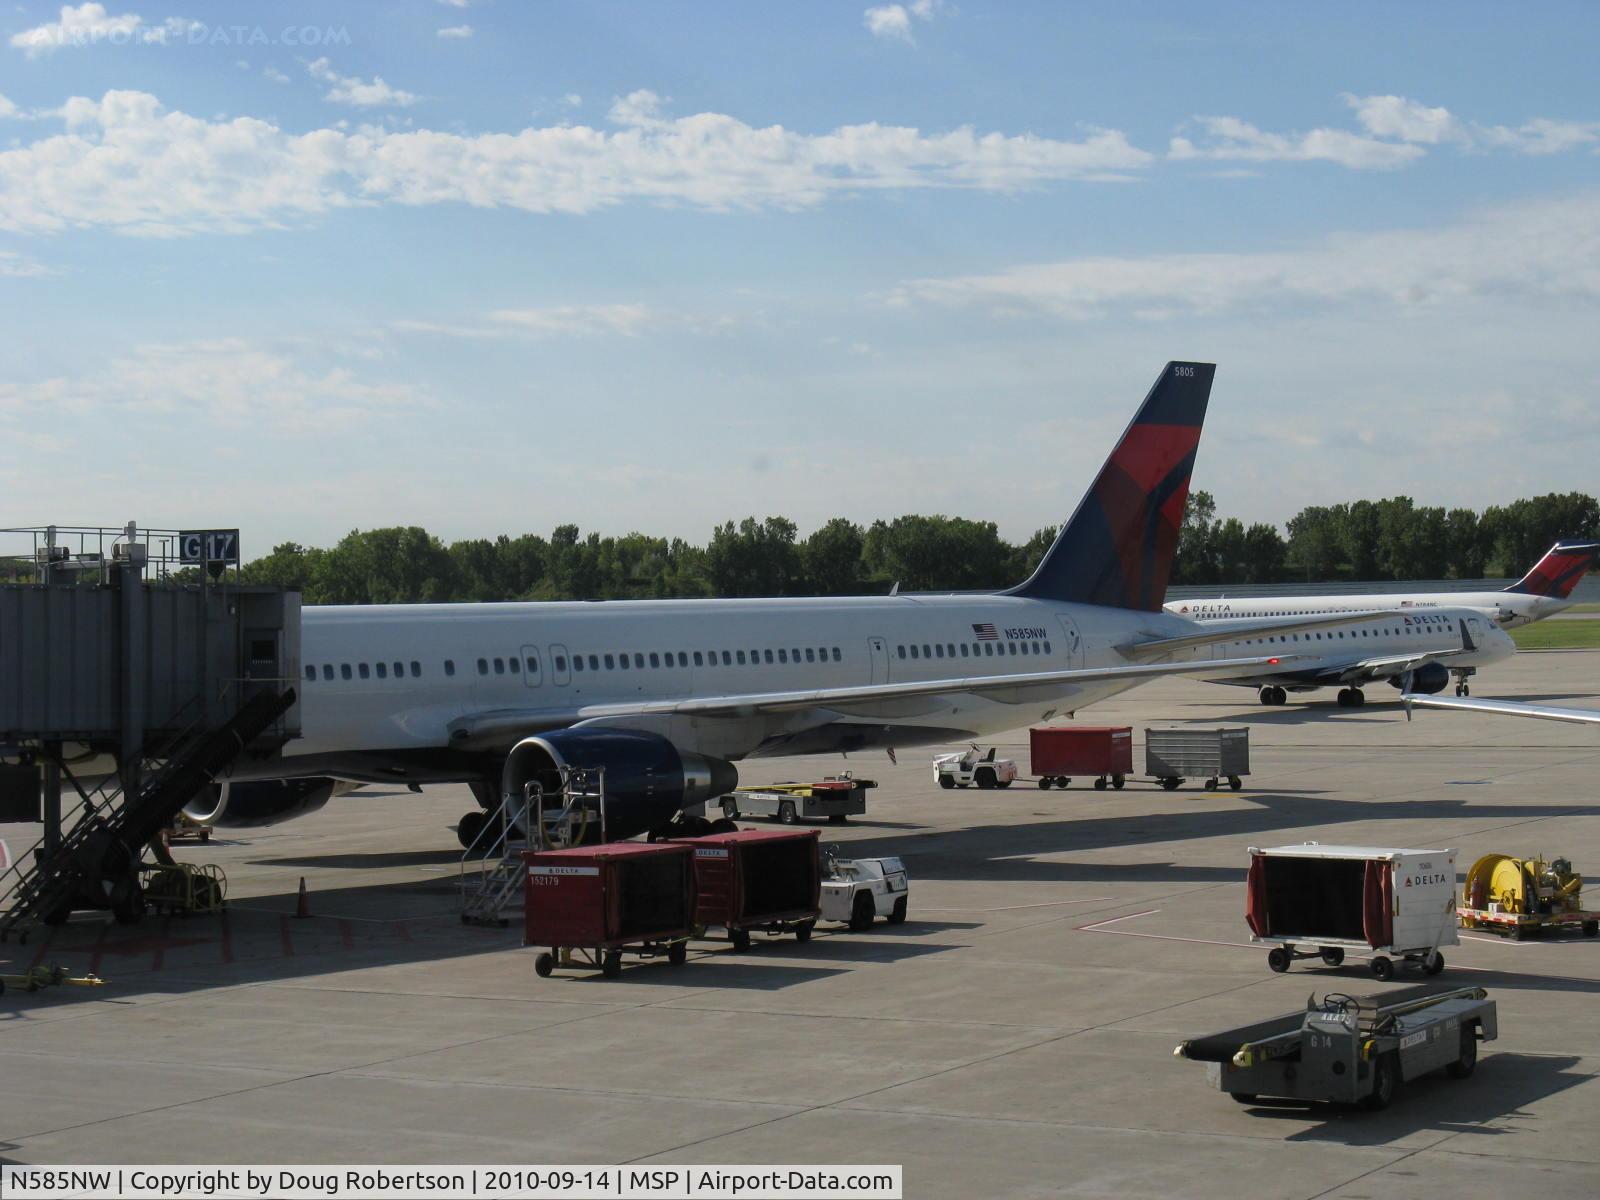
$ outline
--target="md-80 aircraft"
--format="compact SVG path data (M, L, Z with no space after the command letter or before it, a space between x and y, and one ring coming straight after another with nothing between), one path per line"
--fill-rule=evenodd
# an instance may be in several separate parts
M732 790L738 760L762 756L844 752L964 741L1080 709L1153 678L1182 673L1221 677L1284 665L1303 645L1282 638L1363 623L1359 613L1203 625L1161 610L1214 373L1209 363L1173 362L1165 367L1093 484L1033 574L1015 588L993 595L306 607L302 617L301 737L277 756L240 764L227 781L194 799L190 815L221 824L266 824L322 806L340 782L467 782L485 810L530 779L557 793L566 768L605 770L606 833L615 839L668 828L683 809ZM485 816L466 815L457 834L469 842Z

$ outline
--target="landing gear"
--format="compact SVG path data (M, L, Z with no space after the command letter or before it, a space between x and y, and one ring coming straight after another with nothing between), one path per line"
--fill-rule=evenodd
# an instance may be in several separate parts
M463 849L470 849L482 833L488 821L488 814L480 810L474 810L463 814L459 820L456 832L460 844Z
M1470 675L1475 674L1475 669L1462 669L1451 672L1456 678L1454 694L1459 697L1470 696L1470 685L1468 681Z
M1340 690L1337 696L1337 701L1340 707L1357 708L1364 705L1365 699L1364 694L1359 688L1349 687Z
M1287 695L1286 690L1280 686L1274 685L1266 685L1259 688L1258 696L1260 703L1265 706L1280 706L1285 703Z

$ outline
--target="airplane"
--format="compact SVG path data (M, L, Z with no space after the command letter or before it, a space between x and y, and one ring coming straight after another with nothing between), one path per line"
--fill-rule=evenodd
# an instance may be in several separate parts
M1479 698L1475 699L1452 698L1418 695L1408 691L1401 694L1409 718L1411 705L1420 705L1507 716L1540 719L1571 723L1600 725L1600 710L1542 705L1515 701Z
M732 791L740 759L963 742L1086 707L1150 679L1179 674L1244 674L1294 659L1283 638L1359 624L1373 614L1321 615L1205 626L1162 609L1215 367L1207 362L1167 363L1079 506L1033 573L1019 585L995 594L647 601L308 606L302 612L301 736L280 753L242 762L185 809L195 819L224 826L272 824L322 807L339 782L467 782L482 810L462 817L457 836L470 845L493 810L531 779L555 797L568 769L605 769L604 829L610 840L689 827L682 811Z
M1202 622L1341 612L1398 611L1408 613L1468 609L1493 619L1501 628L1511 629L1547 618L1573 605L1572 592L1600 553L1600 540L1567 539L1556 542L1523 578L1502 591L1282 596L1176 600L1163 605L1167 611ZM1445 667L1456 680L1455 695L1470 696L1470 678L1482 662L1458 656ZM1417 680L1421 691L1439 692L1449 676L1433 671ZM1260 695L1264 704L1283 704L1282 688L1263 680ZM1348 697L1348 689L1341 693L1340 704L1360 704ZM1398 687L1401 673L1390 672L1386 677ZM1359 682L1354 678L1327 680L1348 684Z

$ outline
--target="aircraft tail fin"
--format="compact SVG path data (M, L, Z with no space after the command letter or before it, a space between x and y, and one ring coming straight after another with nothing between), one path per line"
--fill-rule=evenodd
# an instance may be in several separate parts
M1082 501L1030 578L1005 594L1156 612L1164 601L1216 365L1196 362L1168 362Z
M1569 540L1556 542L1539 562L1517 583L1509 587L1507 591L1564 599L1568 597L1584 574L1590 570L1600 549L1600 540Z

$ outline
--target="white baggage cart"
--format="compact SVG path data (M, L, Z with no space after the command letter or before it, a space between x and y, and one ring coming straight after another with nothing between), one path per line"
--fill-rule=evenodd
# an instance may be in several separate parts
M1246 919L1254 941L1273 946L1267 961L1273 972L1287 971L1294 960L1318 958L1328 966L1340 966L1348 949L1371 954L1370 969L1380 981L1393 978L1398 960L1420 966L1428 975L1438 975L1445 963L1439 947L1458 945L1455 851L1446 849L1407 849L1311 844L1252 849L1247 885Z

